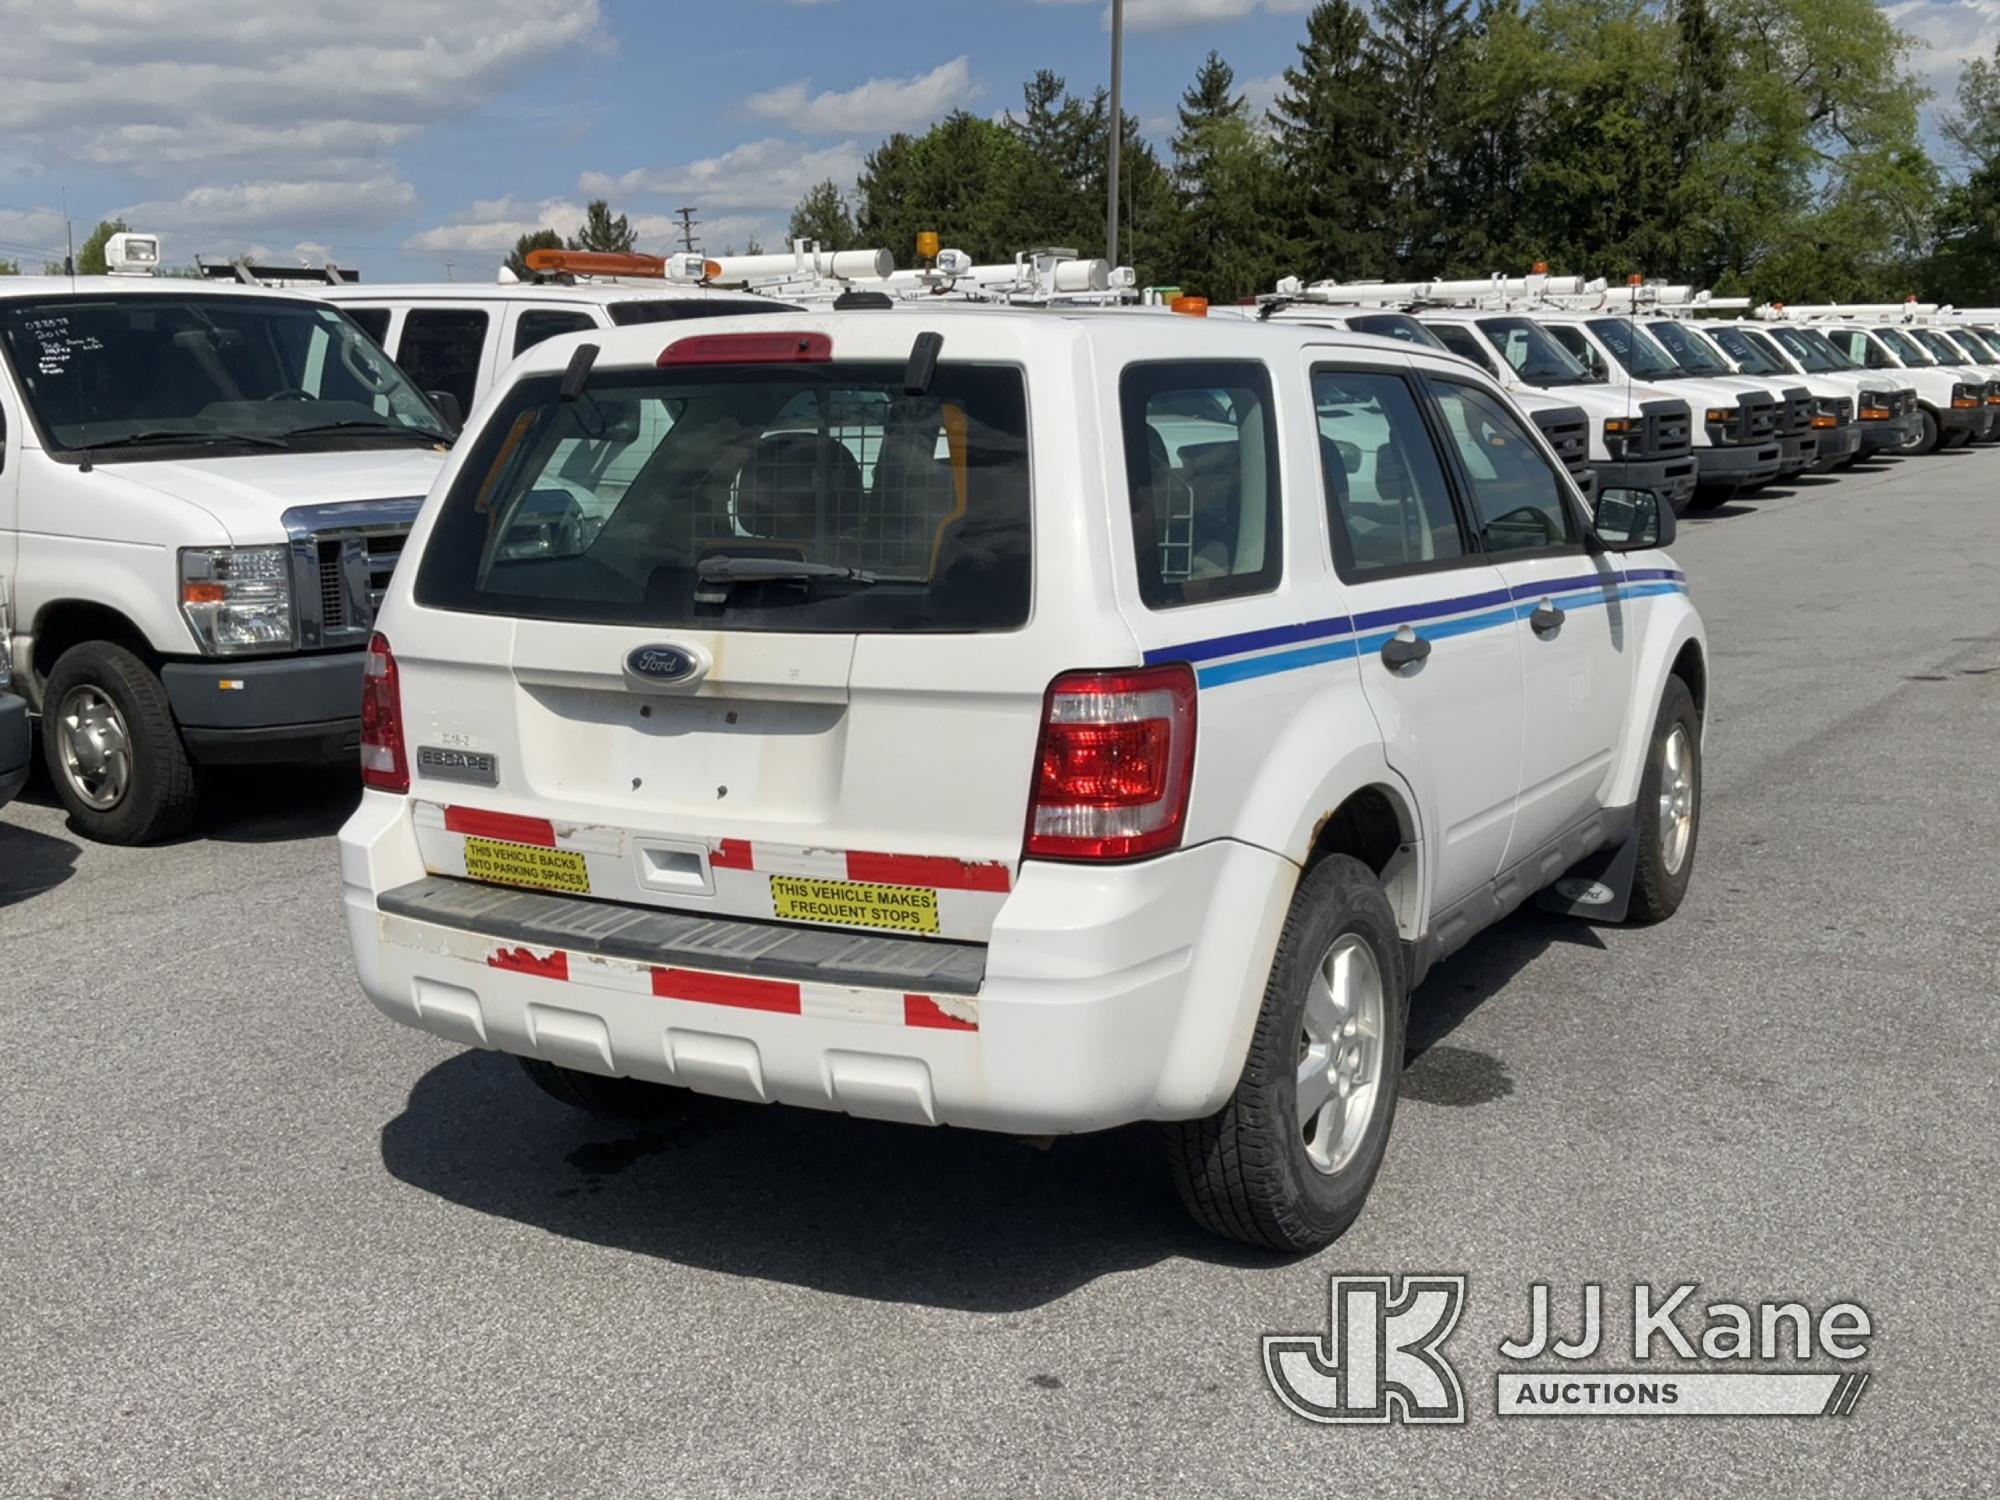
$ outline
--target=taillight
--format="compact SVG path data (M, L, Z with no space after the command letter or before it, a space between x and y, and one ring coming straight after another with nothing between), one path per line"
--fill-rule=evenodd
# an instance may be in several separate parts
M361 767L364 786L400 794L408 793L410 781L401 714L398 670L387 638L375 633L366 651L361 711Z
M1064 674L1053 682L1046 695L1024 853L1029 857L1083 860L1130 859L1173 848L1181 839L1192 777L1196 724L1196 682L1190 666L1177 664L1157 668Z

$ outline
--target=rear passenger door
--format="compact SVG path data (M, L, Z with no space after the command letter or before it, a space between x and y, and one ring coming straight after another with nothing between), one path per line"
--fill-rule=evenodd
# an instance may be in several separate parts
M1478 553L1460 512L1420 379L1408 364L1361 366L1314 360L1310 373L1331 546L1351 624L1364 692L1381 729L1390 763L1410 783L1424 812L1433 871L1431 911L1442 910L1483 888L1497 874L1508 843L1520 779L1523 726L1522 662L1509 591L1500 571Z
M1528 857L1596 809L1622 728L1629 688L1631 653L1617 574L1606 554L1587 552L1581 505L1569 493L1567 477L1544 453L1510 405L1481 385L1434 373L1425 377L1482 551L1505 583L1514 617L1507 632L1518 642L1525 685L1525 727L1519 802L1505 864Z

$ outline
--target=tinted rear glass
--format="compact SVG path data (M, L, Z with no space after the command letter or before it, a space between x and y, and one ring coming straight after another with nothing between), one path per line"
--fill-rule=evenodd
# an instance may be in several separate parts
M1015 368L940 364L925 396L904 395L904 365L782 365L600 372L577 401L562 402L556 376L525 379L506 393L458 475L418 571L417 600L432 607L542 619L734 630L864 632L993 630L1024 624L1030 608L1030 500L1025 386Z
M607 309L614 324L621 326L692 319L797 311L795 307L765 298L739 298L690 296L644 301L618 301L609 303Z

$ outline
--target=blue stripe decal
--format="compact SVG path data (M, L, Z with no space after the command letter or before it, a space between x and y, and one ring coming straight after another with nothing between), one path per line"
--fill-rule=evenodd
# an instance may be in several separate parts
M1213 661L1226 655L1238 658L1197 669L1198 686L1213 687L1351 659L1378 651L1404 625L1424 624L1427 638L1440 639L1475 633L1529 617L1545 598L1570 609L1606 606L1615 601L1688 593L1684 572L1672 568L1629 571L1613 580L1587 575L1518 588L1418 603L1411 607L1387 609L1214 638L1145 652L1145 663ZM1297 645L1297 649L1270 651L1269 646Z

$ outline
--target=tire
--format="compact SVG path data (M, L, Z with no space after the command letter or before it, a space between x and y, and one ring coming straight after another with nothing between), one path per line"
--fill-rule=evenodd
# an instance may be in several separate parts
M1920 409L1921 427L1918 435L1913 439L1904 443L1897 451L1905 454L1920 455L1932 453L1939 446L1940 428L1937 416L1928 409Z
M1627 919L1640 925L1660 922L1673 915L1684 898L1690 882L1698 846L1702 781L1700 724L1691 691L1679 677L1670 677L1663 693L1648 749L1638 806L1638 853ZM1662 799L1673 796L1685 812L1684 836L1678 838L1669 830L1673 821ZM1679 771L1673 765L1676 749Z
M59 658L44 687L42 733L44 758L53 786L77 831L98 842L129 846L169 837L187 829L198 806L198 781L178 733L164 688L155 673L130 649L100 640L73 646Z
M516 1060L536 1086L551 1097L571 1107L596 1116L625 1120L654 1120L676 1113L684 1104L685 1090L627 1077L608 1077L564 1068L537 1058L517 1056Z
M1407 1007L1405 959L1392 910L1374 875L1356 859L1335 854L1312 867L1300 882L1286 919L1241 1078L1225 1107L1206 1119L1166 1125L1169 1156L1181 1199L1196 1221L1219 1236L1290 1253L1316 1250L1336 1240L1360 1214L1387 1148L1400 1083ZM1363 1056L1350 1089L1329 1092L1325 1111L1347 1110L1346 1129L1335 1134L1324 1112L1309 1125L1301 1121L1299 1086L1305 1063L1316 1054L1327 1057L1323 1080L1341 1072L1346 1048L1358 1044ZM1329 997L1314 1008L1319 1017L1346 1015L1358 1025L1331 1032L1344 1046L1308 1045L1308 999L1317 978ZM1322 965L1343 962L1350 1004L1344 1013L1333 1003ZM1372 1008L1364 995L1372 966L1376 995ZM1326 1161L1315 1163L1313 1147L1326 1153Z

